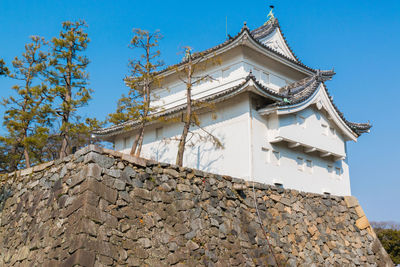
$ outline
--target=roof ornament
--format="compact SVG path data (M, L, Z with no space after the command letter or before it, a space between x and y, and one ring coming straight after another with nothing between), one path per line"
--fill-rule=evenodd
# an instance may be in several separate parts
M263 25L272 24L274 23L276 19L273 12L274 6L272 5L270 5L270 9L271 8L267 16L268 19L267 22L263 23L265 24Z
M193 50L191 48L187 46L188 47L184 47L185 53L184 57L183 57L182 61L188 61L192 55L191 51Z
M248 29L247 24L246 20L245 22L244 20L242 30L247 29Z

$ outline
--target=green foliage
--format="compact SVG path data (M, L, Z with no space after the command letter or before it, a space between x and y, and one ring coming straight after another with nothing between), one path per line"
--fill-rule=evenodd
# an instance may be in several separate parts
M109 114L108 121L114 124L118 124L132 120L138 122L139 128L136 138L131 150L131 154L138 156L140 155L143 140L144 128L148 122L154 119L151 115L157 109L150 106L151 98L157 97L151 93L151 88L160 86L162 78L156 73L162 65L163 67L163 62L159 60L160 52L157 48L162 37L158 31L152 33L139 29L133 29L133 39L132 37L129 48L136 50L138 49L143 52L138 59L129 60L129 75L125 78L125 82L129 89L128 94L123 96L119 99L116 112Z
M115 113L110 113L108 116L108 121L116 125L122 123L132 120L136 121L141 118L141 112L143 112L143 104L141 100L140 96L136 90L129 90L127 97L124 93L118 101L117 108Z
M376 233L380 241L387 252L390 256L394 264L400 264L400 225L392 222L371 222L372 227L373 226Z
M48 54L41 51L42 47L47 45L43 38L36 36L31 37L32 43L25 44L25 51L20 58L16 57L12 63L13 67L13 71L7 71L7 76L19 82L11 88L15 91L15 95L2 99L1 103L6 109L3 124L8 131L8 135L2 138L3 148L6 152L12 169L18 168L18 162L21 157L20 153L22 148L25 162L22 166L30 167L31 163L40 160L32 155L32 150L46 138L47 126L51 123L50 114L51 112L50 103L52 99L49 95L47 86L41 81L46 70L48 61Z
M100 143L90 134L93 130L102 127L103 123L95 119L82 119L77 113L79 108L87 104L90 99L91 89L87 88L88 75L86 70L89 60L81 53L86 50L89 39L85 32L86 24L82 21L76 22L64 22L59 37L52 39L52 44L50 48L51 53L47 52L49 48L43 38L35 36L31 37L32 42L25 45L25 51L21 57L16 57L12 63L12 69L8 68L4 61L0 59L0 76L5 76L15 80L17 84L11 88L15 91L10 97L2 99L1 104L5 107L4 120L3 124L8 132L4 136L0 136L0 173L7 172L52 160L69 154L73 148L77 149L92 143Z
M63 157L71 153L71 134L77 132L80 127L77 122L77 110L81 107L86 105L91 98L92 90L88 88L88 74L85 69L89 63L88 58L81 53L85 51L90 40L85 30L88 27L84 21L71 22L67 21L62 24L63 29L57 38L52 38L52 58L50 62L51 69L49 73L48 79L52 86L51 93L57 100L58 105L52 108L54 113L61 121L60 134L62 138L60 152L60 157Z
M0 76L3 76L8 75L9 71L8 69L5 65L5 63L3 59L0 59Z

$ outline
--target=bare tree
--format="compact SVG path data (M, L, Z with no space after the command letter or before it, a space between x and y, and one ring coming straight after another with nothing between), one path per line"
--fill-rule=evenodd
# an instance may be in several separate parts
M213 108L213 105L205 102L194 100L192 96L192 90L194 85L199 84L205 81L214 79L209 75L202 75L198 73L205 70L210 65L220 64L219 58L214 56L210 58L206 58L204 53L199 53L192 55L191 48L189 47L185 47L185 52L184 63L182 67L175 67L181 81L186 85L186 108L182 114L182 122L184 123L181 136L177 139L179 142L176 163L178 166L182 166L185 148L194 136L198 137L199 141L211 141L215 148L223 148L222 144L218 138L201 126L197 110L211 108ZM201 130L202 134L191 131L191 126L196 126Z

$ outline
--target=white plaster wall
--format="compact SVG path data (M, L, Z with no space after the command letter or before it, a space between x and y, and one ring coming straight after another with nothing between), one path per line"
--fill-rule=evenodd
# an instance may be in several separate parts
M251 71L258 81L272 89L277 90L281 87L293 82L294 80L276 71L269 66L261 64L250 58L245 58L240 49L237 49L238 53L233 56L227 55L222 57L220 65L211 66L205 71L194 74L199 77L208 75L213 79L206 80L199 84L193 85L192 92L193 99L198 99L232 87L239 84L244 81L244 78L248 76ZM164 83L161 88L152 90L155 97L151 104L153 108L156 107L164 109L168 109L180 105L185 104L186 98L186 85L176 77Z
M328 120L324 114L311 107L295 113L279 116L279 125L277 131L274 132L279 136L285 137L291 140L295 140L301 143L340 155L346 155L345 147L343 138L338 129L333 123Z
M217 119L213 120L210 113L201 114L200 119L203 126L219 138L224 143L224 149L216 151L210 142L199 142L196 136L192 140L195 146L186 148L184 162L185 166L224 175L229 175L271 184L282 183L284 187L318 193L329 192L336 195L350 195L350 186L347 160L334 162L327 158L322 158L316 153L305 154L302 148L292 149L283 144L273 145L269 142L277 137L281 136L340 155L346 155L344 139L326 116L322 113L312 108L308 108L295 114L283 115L270 115L264 118L251 108L250 100L248 94L243 94L217 105L216 111ZM194 100L216 93L241 83L250 72L262 83L272 89L277 90L288 83L293 82L293 78L304 75L290 69L284 68L275 62L265 60L254 52L236 48L222 57L222 64L210 67L204 72L197 75L210 75L214 79L194 86L192 92ZM142 156L164 162L175 163L177 150L177 141L172 140L181 134L183 123L170 123L161 125L157 124L148 126L145 132ZM165 109L184 104L186 100L185 84L173 76L167 78L162 88L152 90L157 97L152 103L153 107L161 106ZM116 150L129 153L135 133L116 136L115 143ZM313 162L312 172L306 168L302 171L298 170L297 156ZM273 162L272 150L280 153L279 165ZM162 137L156 138L156 129L162 126ZM304 125L298 124L296 115L304 118ZM328 134L324 135L321 124L326 124ZM341 168L340 176L335 174L335 167ZM333 173L328 172L328 165L332 166ZM330 126L334 129L335 135L331 134ZM201 129L194 129L196 133L201 133Z
M186 149L184 159L184 166L198 169L219 174L245 178L249 179L250 175L249 159L250 157L248 127L249 117L248 113L249 107L248 98L241 95L217 105L216 111L200 114L201 125L208 131L214 134L224 145L224 149L217 149L209 142L200 142L196 136L192 140L195 145ZM169 123L171 124L155 125L149 126L145 132L143 149L141 156L164 162L175 164L178 142L171 140L175 137L180 136L183 125L182 123ZM115 142L117 150L128 153L133 142L135 133L131 133L125 148L123 147L124 137L117 138ZM160 140L156 140L156 128L163 127L163 133L164 139ZM203 131L199 129L191 129L195 132L205 136ZM212 114L216 115L216 119L213 118Z
M289 149L286 143L275 145L269 143L271 135L273 136L277 126L281 123L276 116L271 116L267 117L259 115L255 110L252 110L252 122L253 158L254 180L260 182L271 184L280 183L286 188L290 188L308 192L322 193L328 192L334 195L351 195L350 187L348 166L346 161L333 161L329 159L322 158L316 153L304 153L303 148ZM315 123L314 118L316 116L313 109L303 111L303 115L308 114L311 122ZM312 129L315 127L310 127L311 133L306 133L317 138L317 134L321 133L321 129ZM279 165L273 159L272 150L280 153ZM304 160L303 169L299 171L298 156ZM301 139L302 134L300 129L291 128L293 131L298 133L298 135ZM306 167L306 160L312 160L312 168ZM341 174L336 176L335 169L337 167L341 169ZM333 172L329 173L328 169L328 165L332 166ZM321 134L320 138L327 137Z
M186 148L184 162L184 166L190 167L210 172L237 177L269 184L280 183L286 188L291 188L308 192L321 193L328 192L334 195L351 195L347 160L333 161L329 158L322 158L316 153L304 153L302 148L289 149L285 143L274 145L269 142L280 128L290 124L289 119L273 116L262 116L255 110L251 108L249 97L245 93L217 105L215 121L210 112L199 115L203 127L218 137L224 145L224 149L216 150L210 143L200 142L194 137L195 146ZM143 157L174 164L176 159L177 147L177 142L171 140L181 134L182 123L165 124L151 125L146 129L142 154ZM306 117L306 122L311 124L306 135L310 134L316 138L331 138L322 134L322 130L317 122L329 123L325 116L312 108L299 112ZM128 136L120 137L115 142L117 150L128 153L133 142L135 132ZM163 140L156 140L156 128L162 127ZM280 152L279 163L274 161L272 151ZM303 170L299 170L298 157L304 158ZM292 128L293 131L297 132L300 139L304 135L299 128ZM306 167L306 160L312 160L312 168ZM340 175L336 175L335 168L341 169ZM328 171L328 165L332 166L332 172ZM195 132L202 132L198 128ZM340 145L344 146L343 140Z

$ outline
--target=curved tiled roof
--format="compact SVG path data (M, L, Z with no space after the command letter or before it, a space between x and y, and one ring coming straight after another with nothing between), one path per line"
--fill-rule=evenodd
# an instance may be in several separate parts
M328 90L324 82L331 79L334 74L335 74L333 70L327 71L322 71L318 70L316 74L310 77L307 77L299 81L293 83L281 88L279 92L285 96L285 100L269 105L272 106L287 106L297 104L305 101L313 95L321 83L324 84L325 90L333 107L340 117L350 129L354 132L359 136L363 133L367 133L372 126L368 123L356 123L348 121L333 101L333 99Z
M271 20L268 21L263 25L258 28L251 31L252 36L256 39L259 40L271 34L275 29L279 29L282 36L286 45L291 53L298 62L300 62L299 58L297 57L292 49L288 43L286 38L279 24L278 18L274 18L271 22Z
M276 27L280 27L277 19L274 20L277 21L270 26L264 25L252 31L251 32L245 23L239 33L220 44L200 52L194 53L192 55L192 60L200 59L199 58L214 52L229 45L229 44L233 43L239 39L246 32L250 39L263 48L285 60L286 60L294 64L307 70L315 73L316 70L303 64L295 55L290 47L287 42L281 30L281 32L287 46L295 58L293 59L266 45L259 41L262 38L257 31L262 31L263 33L269 29L275 29ZM161 70L156 74L161 74L169 70L177 68L184 65L189 60L183 60L176 64L168 66L167 68ZM264 37L267 35L261 35Z
M229 88L225 90L194 100L200 102L210 102L217 103L234 96L238 94L243 91L243 89L247 88L247 83L250 81L254 82L257 88L263 96L269 98L274 101L281 101L285 96L262 84L256 80L255 76L250 73L244 80L244 81L237 85ZM93 133L98 136L105 136L117 134L117 133L126 128L130 128L131 129L138 125L140 121L134 120L125 122L95 131ZM175 107L154 114L154 117L157 118L165 116L170 116L174 114L182 111L186 108L186 104L182 104Z

